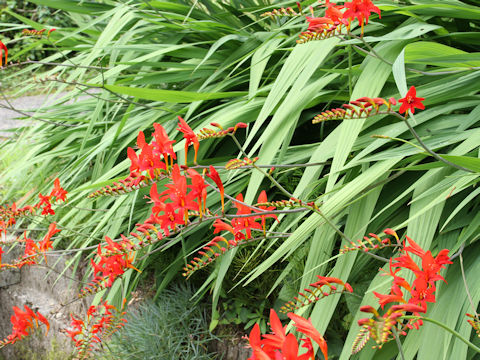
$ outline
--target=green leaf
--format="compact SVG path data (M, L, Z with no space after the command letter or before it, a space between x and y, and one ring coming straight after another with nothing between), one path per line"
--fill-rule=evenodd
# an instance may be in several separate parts
M106 89L114 93L131 96L140 99L173 103L188 103L200 100L208 100L228 98L244 96L248 94L248 92L239 91L225 92L200 93L185 91L140 88L116 85L111 85L87 84L90 86L100 88L104 87Z

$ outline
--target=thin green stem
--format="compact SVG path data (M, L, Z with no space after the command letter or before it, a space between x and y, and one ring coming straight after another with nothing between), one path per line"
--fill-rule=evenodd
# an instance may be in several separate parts
M348 36L355 39L359 41L367 47L371 51L368 51L357 45L352 45L357 49L362 52L368 55L372 56L389 65L393 65L393 63L379 55L370 44L365 41L362 37L355 35L351 33L347 33ZM428 76L434 76L454 74L466 71L479 70L480 67L472 67L459 70L446 71L436 72L427 72L416 69L405 67L406 70L412 72ZM344 41L348 41L340 35L337 35L338 38Z
M480 353L480 348L475 345L468 340L464 338L461 334L454 330L450 328L446 325L436 320L427 317L419 316L406 315L401 317L403 319L420 319L424 321L430 322L442 328L456 337L463 342L472 349L478 353Z
M350 243L351 239L336 226L317 206L313 206L304 204L304 206L310 209L320 215L332 229L334 229L337 234L345 240ZM265 176L283 193L290 198L296 198L289 192L281 185L269 174L258 167L253 163L252 166L259 171ZM243 155L248 157L241 145L233 134L229 136L231 136L240 151Z
M433 157L439 161L443 162L444 163L457 169L471 173L475 173L475 172L471 170L458 165L451 162L443 158L432 150L421 140L419 136L413 128L409 123L407 118L395 112L389 110L389 114L393 115L398 118L402 120L407 126L409 130L411 133L419 143L421 147Z
M394 326L391 329L395 339L399 352L399 354L402 360L405 360L404 352L403 351L402 344L398 335L398 333Z
M473 302L473 300L470 292L468 286L466 279L463 263L463 257L461 253L459 254L461 273L462 273L462 277L467 295L468 297L471 308L473 311L477 320L479 320L479 317Z
M347 46L348 52L348 83L349 93L349 97L351 100L352 92L352 46L350 45Z

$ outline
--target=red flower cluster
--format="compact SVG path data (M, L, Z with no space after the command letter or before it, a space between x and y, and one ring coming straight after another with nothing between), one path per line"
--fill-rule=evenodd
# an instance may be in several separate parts
M236 214L241 216L232 219L230 224L219 219L216 219L213 225L215 229L214 234L225 231L233 235L233 240L228 240L222 236L216 236L197 253L202 257L195 257L184 267L185 273L182 274L188 278L193 272L206 266L215 260L215 259L229 250L243 243L252 238L252 230L262 230L265 234L265 222L267 217L277 219L276 215L269 214L265 215L258 215L262 212L243 203L243 194L238 194L234 203L234 207L238 210ZM268 202L266 192L262 191L258 198L258 203L264 203ZM276 208L273 206L258 206L263 211L270 211Z
M356 18L361 26L362 31L361 32L363 36L364 23L367 24L370 16L372 12L377 13L381 19L380 9L376 6L375 6L371 0L352 0L354 1L344 3L344 6L347 10L343 14L343 19L348 21L350 27L351 22Z
M167 237L171 231L175 231L178 225L187 225L190 211L198 212L201 218L206 210L206 198L207 194L206 189L208 185L205 183L204 179L199 173L192 169L186 170L186 175L182 175L178 165L174 164L170 177L173 182L165 185L166 189L159 194L157 184L153 185L150 191L150 198L154 204L150 218L143 224L138 227L140 231L144 226L147 230L149 226L159 225ZM157 237L161 238L162 234L157 231ZM188 180L190 180L190 185L188 185Z
M48 332L49 328L49 322L43 315L38 312L35 313L32 309L25 305L24 307L25 311L23 311L19 308L15 306L13 307L14 315L11 316L12 332L7 338L0 342L0 348L8 344L12 344L21 339L29 335L30 330L34 328L39 326L38 321L46 325Z
M135 254L132 242L123 236L121 242L115 242L106 236L105 239L107 243L103 248L98 243L97 254L100 262L96 263L91 258L91 263L95 276L92 283L97 283L107 279L105 286L110 287L118 276L122 275L129 267L138 271L132 264Z
M68 336L73 340L78 351L79 358L86 358L95 347L95 344L101 343L103 339L109 336L122 327L123 327L126 321L122 316L126 313L117 310L115 306L110 305L106 301L96 306L90 306L85 320L78 319L71 315L71 324L72 330L65 330Z
M336 33L341 33L343 24L347 27L347 31L349 31L352 23L356 18L361 27L361 34L363 37L364 29L364 25L368 24L369 18L372 12L377 13L381 18L381 13L379 8L373 4L372 0L353 0L342 5L338 5L327 0L326 1L325 6L326 8L324 17L305 17L309 25L307 31L300 34L300 38L297 42L301 43L317 39L321 39L332 36ZM313 10L311 7L312 14L313 16Z
M55 213L51 207L52 201L55 202L61 201L62 202L66 201L67 192L60 186L60 182L57 177L54 182L54 187L49 195L43 196L40 192L39 196L40 200L35 206L35 207L39 208L43 206L41 215L50 215L48 214L54 215Z
M51 223L49 227L48 231L43 240L37 244L31 239L26 237L25 232L24 235L25 245L24 260L19 267L23 266L25 264L34 264L38 262L38 255L43 254L46 263L46 253L48 250L53 248L51 238L54 234L62 231L56 228L56 223Z
M160 178L167 177L173 167L173 161L176 157L172 145L175 141L169 140L165 130L161 125L154 123L155 132L153 133L154 141L150 144L146 143L144 132L139 132L137 139L137 145L141 150L138 155L133 148L128 148L127 153L131 162L130 171L130 175L126 178L113 183L113 186L107 186L94 192L88 196L92 198L105 195L116 195L126 193L151 184L151 182ZM199 141L210 138L219 138L234 134L240 128L244 128L248 125L244 123L237 123L234 127L230 127L225 130L216 122L211 125L220 128L220 131L204 128L200 130L200 134L195 134L185 121L179 116L179 125L178 130L183 133L186 140L185 147L185 156L187 156L188 146L193 145L195 151L194 162L196 162L199 146ZM147 177L141 173L147 171Z
M262 340L259 325L256 323L249 335L249 343L252 350L252 356L247 360L315 360L315 354L313 348L312 340L316 342L320 348L325 360L328 360L328 350L326 341L323 337L314 327L310 319L308 320L291 312L287 316L293 321L297 331L305 335L305 338L300 339L303 343L302 347L308 350L303 354L298 356L299 346L297 339L292 333L286 335L286 327L283 327L275 311L271 308L270 313L270 326L273 333L264 335Z
M150 178L155 178L160 174L160 170L167 172L169 172L169 159L171 163L176 159L176 155L173 149L172 145L175 141L170 140L164 128L159 124L153 123L155 131L152 135L154 139L151 144L146 143L143 131L140 131L137 137L137 145L140 149L140 153L138 157L133 148L128 147L127 152L128 156L131 162L130 170L131 176L138 177L140 173L146 171Z
M386 106L386 113L392 112L392 106L397 104L397 101L392 97L387 100L382 98L376 98L362 97L341 106L346 109L336 108L325 111L315 116L312 123L317 123L330 120L337 120L350 119L367 118L378 114L382 110L381 106ZM401 114L406 113L406 117L410 111L413 114L416 108L424 110L425 106L420 102L424 100L423 98L416 97L416 88L412 86L404 98L399 99L398 102L402 103L398 112Z
M435 282L441 280L445 281L443 277L439 274L440 270L447 264L452 264L448 255L449 249L442 249L437 256L433 257L430 251L425 251L417 244L412 239L407 236L408 246L404 243L401 251L402 255L390 261L389 272L385 274L393 277L393 282L389 294L381 294L373 292L379 301L379 304L383 310L386 305L392 303L399 303L402 305L393 305L381 318L377 311L371 306L362 306L361 311L372 313L376 316L376 319L363 319L359 320L359 325L363 326L369 330L370 337L375 340L380 347L387 341L393 338L391 328L397 326L396 319L404 314L404 312L423 313L427 312L427 303L433 303L436 301L435 296L436 287ZM415 276L415 279L411 285L403 278L397 274L403 269L407 269L413 272ZM404 334L407 328L418 327L422 325L422 320L411 321L399 329L399 333ZM411 254L415 255L421 259L421 267L412 259ZM405 298L405 291L410 297L408 301ZM391 229L391 233L398 238L395 232ZM385 325L379 327L378 325L379 321Z
M40 201L34 205L27 205L18 209L15 202L9 206L0 205L0 235L16 223L16 218L26 215L35 213L38 209L42 208L41 215L54 215L55 213L52 207L52 203L66 201L67 192L61 187L59 179L57 177L54 182L54 186L49 195L38 194Z

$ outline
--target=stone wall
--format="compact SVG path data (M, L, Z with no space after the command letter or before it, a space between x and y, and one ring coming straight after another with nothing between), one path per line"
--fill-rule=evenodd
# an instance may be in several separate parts
M49 256L46 264L57 272L42 266L25 266L20 270L5 270L0 273L0 338L4 338L11 333L11 325L10 318L13 313L11 307L16 306L22 309L25 304L35 311L38 311L50 321L50 330L47 335L41 334L36 334L14 344L7 346L0 350L0 355L9 360L15 360L68 359L73 349L71 339L66 337L62 330L69 327L70 321L70 313L79 315L83 318L87 308L87 300L80 300L70 303L76 297L82 284L74 276L68 268L63 277L59 275L65 269L65 258ZM18 248L10 252L3 254L2 262L7 263L18 257L20 249Z

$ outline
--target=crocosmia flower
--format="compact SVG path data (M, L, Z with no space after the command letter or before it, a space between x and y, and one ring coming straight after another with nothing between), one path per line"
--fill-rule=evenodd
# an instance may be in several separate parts
M404 98L398 100L402 104L398 112L402 114L409 111L413 114L414 114L416 108L423 110L425 107L422 103L422 101L426 98L421 98L416 96L416 89L413 85L409 90Z

